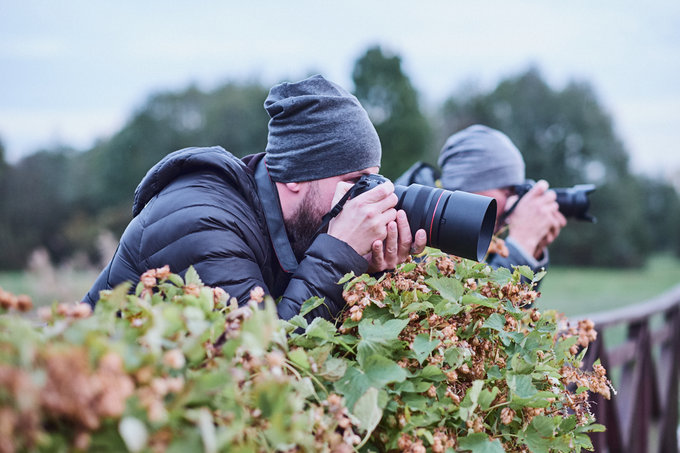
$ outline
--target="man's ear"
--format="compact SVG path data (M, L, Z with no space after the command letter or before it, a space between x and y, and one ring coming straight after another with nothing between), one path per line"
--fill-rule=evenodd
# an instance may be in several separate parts
M304 199L306 183L294 182L284 183L276 182L277 189L284 219L287 219L296 212L300 204Z
M293 192L291 193L297 194L301 192L302 188L302 184L298 182L290 182L288 183L284 183L284 185L288 191Z

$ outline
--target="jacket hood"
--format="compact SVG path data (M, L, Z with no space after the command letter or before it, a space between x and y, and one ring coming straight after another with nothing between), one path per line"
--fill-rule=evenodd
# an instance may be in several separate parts
M133 216L137 216L148 202L177 177L181 175L198 171L209 171L217 173L238 188L250 198L254 195L256 190L251 171L242 161L220 146L213 147L194 147L178 150L167 155L149 170L135 190L133 209Z

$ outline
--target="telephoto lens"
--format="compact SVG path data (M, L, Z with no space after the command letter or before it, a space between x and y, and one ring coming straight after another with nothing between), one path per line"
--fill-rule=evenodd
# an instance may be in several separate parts
M427 236L427 245L439 249L443 252L465 258L481 261L485 257L494 232L496 217L496 200L490 197L459 191L452 191L415 184L408 186L395 185L395 193L398 197L397 209L402 209L406 212L410 228L413 234L419 229L425 229ZM380 174L363 175L351 190L353 197L387 181Z

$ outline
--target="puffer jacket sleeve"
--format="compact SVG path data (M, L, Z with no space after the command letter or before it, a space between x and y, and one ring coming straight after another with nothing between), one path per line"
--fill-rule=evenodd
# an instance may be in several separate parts
M366 270L368 265L365 259L358 254L346 243L326 234L322 234L315 239L290 281L277 307L279 316L283 319L289 319L300 313L301 304L312 297L321 297L325 298L325 304L318 307L306 315L307 320L311 322L315 317L322 317L330 320L335 319L345 305L342 295L342 286L337 283L346 273L353 272L357 275L363 274Z
M200 176L186 175L177 179L152 200L139 215L140 222L144 224L143 233L140 239L139 261L145 269L156 268L172 262L171 271L183 274L192 265L207 286L219 286L242 303L248 300L250 292L257 285L268 291L262 269L267 260L268 244L263 224L258 218L258 211L253 208L251 200L244 198L240 188L224 182L217 174L201 172Z

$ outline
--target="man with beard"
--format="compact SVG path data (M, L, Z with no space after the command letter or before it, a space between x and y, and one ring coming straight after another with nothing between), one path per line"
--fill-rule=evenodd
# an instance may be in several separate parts
M377 133L357 99L342 88L319 75L294 83L283 83L272 87L264 106L270 116L268 142L265 152L238 159L220 147L182 149L168 155L150 170L136 189L132 220L123 235L115 255L83 300L95 306L100 291L126 281L136 281L145 270L169 265L172 272L183 274L192 265L206 285L221 287L241 304L246 304L253 289L259 287L276 299L279 317L289 319L299 313L303 302L314 296L324 298L326 303L307 314L308 320L319 316L333 320L345 305L339 280L347 273L373 273L393 268L410 255L424 250L426 236L423 230L416 232L414 240L404 212L395 210L397 200L392 183L387 182L348 200L335 217L323 218L361 175L378 172L382 150Z

